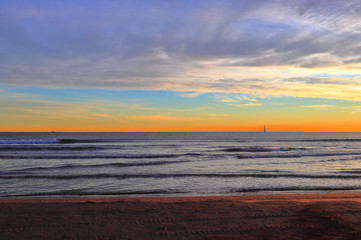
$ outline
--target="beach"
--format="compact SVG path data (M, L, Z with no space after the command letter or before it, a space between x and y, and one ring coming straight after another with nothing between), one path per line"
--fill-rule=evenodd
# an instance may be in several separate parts
M361 193L341 193L340 194L264 195L193 197L123 197L93 198L64 198L0 199L0 239L355 239L361 237Z

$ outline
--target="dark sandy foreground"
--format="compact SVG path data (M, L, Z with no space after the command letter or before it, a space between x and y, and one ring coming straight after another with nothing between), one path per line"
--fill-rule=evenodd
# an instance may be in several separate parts
M0 239L361 239L361 194L329 194L327 195L278 195L256 196L217 197L133 198L100 198L92 199L88 198L66 199L0 199Z

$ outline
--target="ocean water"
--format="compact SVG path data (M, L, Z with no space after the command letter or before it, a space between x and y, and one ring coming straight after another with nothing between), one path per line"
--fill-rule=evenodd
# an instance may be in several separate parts
M0 133L0 197L96 196L169 196L230 195L288 193L312 193L361 191L361 133Z

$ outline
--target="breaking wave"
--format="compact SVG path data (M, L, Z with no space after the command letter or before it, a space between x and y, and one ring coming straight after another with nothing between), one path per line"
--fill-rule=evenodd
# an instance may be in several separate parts
M266 152L283 151L288 151L295 150L294 148L286 147L266 147L255 146L251 147L247 147L233 148L229 148L223 149L223 151L228 152Z
M146 159L165 158L176 158L183 155L171 154L133 154L135 155L129 154L118 154L102 155L98 154L100 155L38 155L40 156L34 155L0 155L0 159L100 159Z
M65 169L86 168L91 168L112 167L127 167L148 166L155 166L160 165L175 164L187 162L190 162L186 160L183 160L179 161L163 161L141 162L119 163L97 164L88 165L76 164L67 164L58 166L48 167L37 167L17 169L10 172L11 173L25 173L31 171L40 171L44 170L48 171Z
M361 152L330 152L328 153L303 153L283 154L263 154L247 155L245 154L241 155L237 155L237 158L241 159L256 158L292 158L311 157L323 157L342 156L361 155Z

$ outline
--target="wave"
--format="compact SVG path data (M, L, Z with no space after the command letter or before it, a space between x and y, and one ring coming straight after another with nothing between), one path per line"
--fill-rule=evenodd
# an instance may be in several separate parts
M104 159L143 159L164 158L176 158L185 155L169 154L142 154L136 155L124 154L113 154L111 155L38 155L40 156L34 155L36 156L28 155L0 155L0 159L99 159L97 158Z
M8 154L0 154L0 159L70 159L144 159L173 158L188 157L195 158L205 156L216 158L218 159L223 157L226 155L220 154L194 153L174 154L130 154L108 153L97 152L97 147L79 147L74 148L65 148L64 151L68 153L65 154L53 154L45 152L41 155L37 155L44 152L35 152L37 154L26 154L22 153L14 154L16 153ZM285 154L277 151L272 153L265 151L265 153L261 152L253 152L249 154L243 154L229 155L235 157L239 159L248 159L271 158L291 158L314 157L321 157L344 156L361 156L361 151L343 152L318 152L297 152L291 153L286 150ZM326 161L340 161L343 159L331 159ZM59 149L59 153L63 151ZM82 151L78 153L75 151ZM69 153L73 151L75 153ZM0 151L1 153L1 146Z
M342 173L357 174L361 174L361 169L355 169L351 170L346 170L336 171L336 173Z
M102 150L109 149L109 147L91 146L80 146L66 147L62 146L60 147L45 145L47 146L41 146L34 144L30 145L0 145L0 151L39 151L43 150L52 151L89 151ZM120 147L116 148L120 150Z
M280 187L260 188L249 188L233 189L229 192L238 193L261 192L276 192L297 191L344 191L349 190L347 191L354 190L361 190L361 186L352 186L336 187L316 186L299 186L301 187L295 186L296 187L290 186L292 187Z
M37 197L46 196L102 196L100 195L106 196L115 195L113 196L120 195L156 195L179 194L185 194L189 193L191 192L187 191L172 189L155 189L153 190L139 190L131 191L127 190L123 191L95 191L73 190L64 190L48 192L36 192L28 194L19 194L3 195L0 197L32 197L39 196Z
M49 144L60 143L61 141L57 139L49 139L45 140L39 139L37 140L0 140L0 144Z
M83 143L126 143L133 142L146 141L150 141L146 139L56 139L60 142L58 143L64 144Z
M91 143L110 142L121 142L121 140L109 139L101 139L97 140L95 139L91 140L90 138L89 140L83 139L85 140L77 139L20 139L18 140L0 140L0 144L63 144L82 143Z
M296 140L292 140L290 141L301 142L361 142L361 139L343 138L339 139L308 139Z
M88 179L111 178L125 179L132 178L296 178L319 179L361 179L361 175L349 174L300 174L259 174L255 173L245 174L207 173L191 173L169 174L160 173L158 174L105 174L89 174L81 175L83 174L65 175L34 175L36 174L28 175L1 175L0 179L69 179L67 180L76 179Z
M322 157L341 156L346 156L357 155L361 155L361 152L331 152L329 153L304 153L284 154L266 154L246 155L237 155L237 158L241 159L256 158L292 158L311 157Z
M89 165L73 164L67 164L58 166L48 167L35 167L19 169L14 170L9 172L10 173L18 173L16 174L25 173L31 171L39 171L45 170L49 171L54 170L68 169L83 168L90 168L111 167L127 167L148 166L155 166L159 165L176 164L180 163L189 162L190 161L183 160L179 161L162 161L144 162L124 163L118 163L98 164Z
M81 142L96 142L96 140L86 140L68 139L20 139L18 140L0 140L0 144L53 144L60 143L65 144Z
M249 147L231 148L227 148L222 150L222 151L229 152L266 152L283 151L287 151L296 150L295 148L285 147L267 147L255 146L251 146L253 147ZM303 148L298 148L301 149L305 149Z

